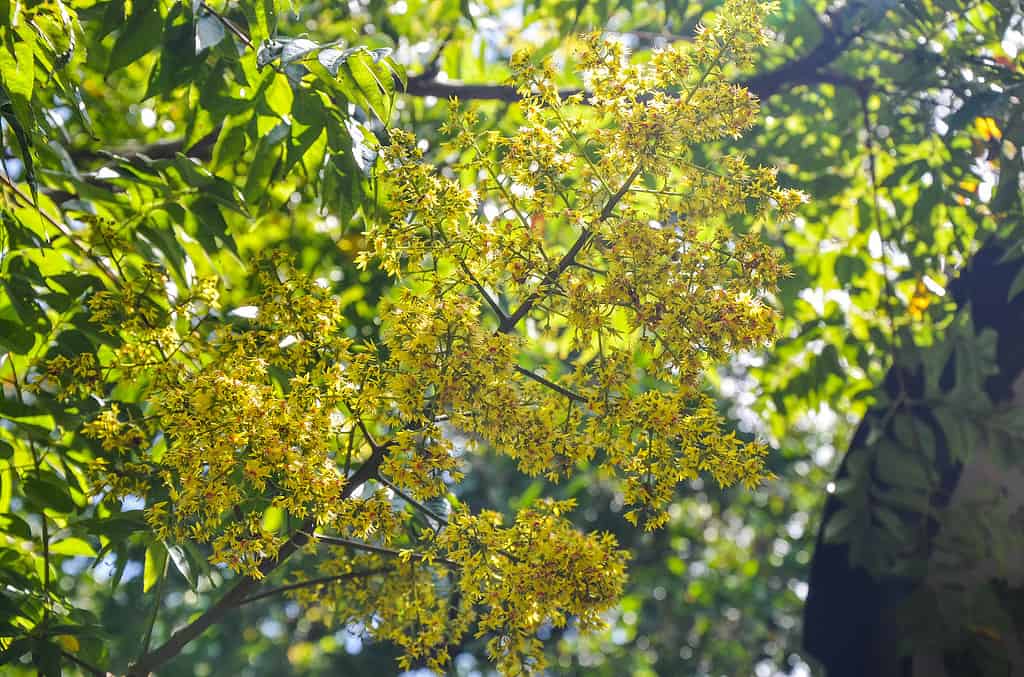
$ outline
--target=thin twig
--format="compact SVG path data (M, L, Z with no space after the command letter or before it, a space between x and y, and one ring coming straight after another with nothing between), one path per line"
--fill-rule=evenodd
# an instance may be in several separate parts
M516 364L514 368L517 372L543 385L556 392L565 396L571 400L576 402L583 403L587 402L586 398L546 378Z
M315 533L311 535L318 541L330 545L350 548L387 556L400 558L406 553L410 559L439 563L451 568L459 568L458 563L445 558L429 558L421 553L413 552L403 553L402 551L344 538Z
M406 502L419 510L440 524L448 525L447 519L441 516L418 501L414 499L394 484L388 480L378 471L376 479L394 492Z
M465 274L469 277L470 281L490 307L495 314L500 324L507 320L507 315L497 302L486 290L473 274L464 260L460 260L459 263Z
M68 651L61 649L61 655L96 677L107 677L113 674L96 666L83 659L76 656Z
M357 425L364 436L365 439L373 451L377 451L380 448L374 440L365 424L362 420L360 416L356 415L352 407L348 407L351 413L355 416L355 420Z
M215 17L221 24L231 32L246 45L248 49L254 49L254 45L248 35L243 32L234 22L221 14L204 1L200 3L200 6Z
M381 567L372 569L350 572L345 574L320 577L277 587L245 598L238 602L237 607L269 597L285 593L292 590L311 587L384 573L393 572L395 568L389 567Z

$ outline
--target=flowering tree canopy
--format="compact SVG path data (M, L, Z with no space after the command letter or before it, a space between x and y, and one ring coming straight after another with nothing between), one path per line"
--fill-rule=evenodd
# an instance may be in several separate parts
M705 472L721 485L762 483L766 446L731 433L703 381L706 368L773 341L778 317L766 300L787 272L778 252L757 238L766 221L790 218L804 197L777 185L775 169L750 165L738 152L696 159L699 145L740 136L758 121L758 99L726 78L730 68L746 66L766 40L763 19L773 6L751 0L730 0L690 42L667 46L635 64L621 43L594 33L566 55L581 72L588 93L560 94L552 61L519 51L510 62L524 122L513 135L485 129L476 110L452 103L443 162L427 162L415 134L389 124L402 69L382 53L267 39L257 53L241 51L234 77L274 94L255 118L264 143L306 138L270 162L273 178L329 192L330 164L347 157L362 177L366 197L349 214L366 238L354 265L385 272L394 282L370 312L380 329L366 337L344 313L345 286L303 273L287 249L256 252L228 276L213 256L231 243L222 212L254 213L273 199L259 183L260 149L242 191L216 174L216 164L232 163L228 126L220 128L210 171L186 158L126 160L96 179L118 186L108 204L84 194L54 210L39 193L29 129L36 117L21 115L78 86L33 75L24 65L58 57L45 29L5 28L21 71L5 71L9 126L24 144L22 187L7 175L7 267L52 290L39 298L12 276L7 298L26 327L5 358L16 400L3 434L20 503L39 531L14 514L7 517L30 547L8 551L23 570L7 630L9 659L28 649L43 672L56 655L87 666L103 654L77 657L83 617L57 579L63 559L145 545L144 589L159 598L170 560L187 576L236 574L234 585L215 605L153 649L149 630L130 674L156 670L229 609L259 595L263 580L294 558L283 592L332 623L359 624L403 649L398 663L444 669L466 635L487 638L487 654L505 674L543 669L542 627L596 629L623 589L629 556L609 533L583 533L565 518L575 501L538 497L509 515L459 499L468 455L507 455L523 473L559 483L587 463L622 488L628 523L650 530L664 525L677 486ZM26 22L63 20L71 40L82 27L62 5L13 10ZM197 53L208 36L239 27L219 14L207 14L196 24ZM342 96L367 113L340 115Z
M975 0L848 1L500 0L204 0L0 0L0 672L7 674L390 674L404 666L466 676L492 671L598 675L814 673L815 655L857 672L852 627L877 624L882 601L903 614L875 636L894 657L953 649L966 674L1002 673L1023 654L1008 629L1021 622L1013 502L955 516L943 506L960 471L986 452L999 463L962 477L1020 476L1020 418L1008 402L1019 359L1021 176L1024 141L1024 17L1016 3ZM988 576L961 586L965 569Z

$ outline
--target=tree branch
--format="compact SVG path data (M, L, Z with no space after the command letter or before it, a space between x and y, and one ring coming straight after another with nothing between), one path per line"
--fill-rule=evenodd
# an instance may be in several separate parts
M306 544L316 525L315 519L309 519L288 538L275 555L260 564L257 577L245 577L197 619L177 631L161 646L145 654L129 669L127 674L136 677L147 674L178 655L184 647L212 625L221 621L231 609L261 596L251 594L260 581ZM826 70L866 28L866 24L856 31L843 33L841 15L846 8L835 14L820 43L808 53L777 68L739 83L761 99L766 99L789 87L825 83L854 86L854 81L844 75ZM520 99L514 88L487 84L458 84L438 81L433 73L409 78L406 94L413 96L458 97L464 100L485 99L514 102ZM510 333L566 270L593 237L593 231L585 229L557 264L545 274L539 285L516 310L501 320L498 331ZM376 475L390 443L374 446L371 456L352 476L342 492L342 499L349 497L354 490ZM184 140L173 140L121 151L119 159L170 158L185 150ZM356 547L398 557L399 551L317 534L322 542ZM219 132L218 128L186 150L190 156L208 158ZM640 172L639 166L606 204L600 216L602 221L610 217L615 207ZM82 150L71 152L74 161L113 157L105 151ZM859 12L858 3L849 3L851 16ZM581 90L565 90L563 96L574 94ZM449 566L456 564L448 560L437 560Z
M553 269L544 276L536 290L529 295L513 313L500 323L498 331L502 333L510 333L522 318L533 308L534 304L544 296L544 289L553 285L569 266L573 264L575 258L589 242L593 235L593 230L585 228L578 238ZM642 170L639 164L624 182L616 193L612 195L606 203L599 217L599 221L605 221L612 215L616 206L627 192Z
M140 146L127 146L110 151L104 150L83 149L71 150L69 153L75 164L100 160L115 160L128 162L130 164L148 160L171 159L181 153L204 161L212 158L212 152L222 127L218 126L190 146L186 146L186 138L181 138L156 142L152 144Z
M500 324L507 320L507 315L495 299L488 293L486 289L477 279L473 274L464 260L459 260L460 266L471 282L495 314Z
M843 9L829 15L827 20L819 20L823 31L822 39L811 51L772 70L755 75L739 84L763 100L792 87L804 85L833 84L852 87L864 82L843 74L824 70L843 54L852 42L870 27L870 22L848 32L844 31L844 25L852 20L862 9L857 3L851 3ZM485 84L468 84L438 81L432 71L409 78L405 93L414 96L433 96L439 98L457 97L461 100L494 100L508 102L515 102L521 99L514 87ZM579 89L565 89L559 93L563 98L583 91ZM885 12L878 12L876 20Z
M852 41L866 30L867 25L851 33L843 33L842 28L846 14L854 14L859 10L858 3L851 3L843 9L829 16L828 21L818 20L823 29L823 37L820 43L808 53L772 70L738 83L763 100L781 92L787 88L805 85L831 84L852 87L865 82L838 72L824 70L842 55ZM456 97L462 100L492 100L513 103L522 99L512 86L437 81L437 67L430 67L423 73L409 77L404 93L411 96L446 98ZM162 141L146 146L118 149L113 155L131 158L169 159L182 152L202 160L208 160L220 131L219 127L186 149L185 139ZM75 163L111 158L111 154L101 150L82 149L69 151ZM587 93L577 87L560 91L562 98L581 92L585 94L584 103L588 102Z

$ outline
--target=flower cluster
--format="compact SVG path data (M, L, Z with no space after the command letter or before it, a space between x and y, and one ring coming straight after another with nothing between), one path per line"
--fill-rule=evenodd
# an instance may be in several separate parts
M589 465L618 483L632 523L651 530L662 525L677 485L705 472L723 485L755 486L766 477L764 445L737 439L706 392L702 376L710 365L772 341L778 318L765 300L787 271L778 254L752 235L733 232L737 214L753 221L791 216L803 196L777 186L775 172L730 154L707 166L694 162L693 144L736 138L754 123L758 100L724 77L729 64L745 64L765 38L761 23L768 6L749 0L729 0L692 44L663 49L644 64L632 64L621 45L591 36L579 56L590 98L559 96L551 66L518 54L511 63L526 123L511 137L482 129L475 112L456 109L445 128L459 165L448 172L426 162L412 135L394 129L377 162L384 217L368 223L361 265L378 265L397 279L394 290L380 308L380 344L352 339L333 293L274 254L257 263L258 293L242 311L222 313L215 287L204 280L179 293L153 265L134 268L120 287L95 294L91 302L94 320L122 341L97 363L55 362L45 370L56 383L70 370L98 379L139 381L142 391L100 413L83 431L97 440L97 489L112 497L144 495L147 521L160 538L205 544L211 562L259 578L285 542L308 537L306 552L321 554L315 583L294 585L293 594L323 620L357 624L405 649L403 664L445 668L451 646L472 632L488 638L488 651L503 673L518 674L543 669L539 629L575 621L583 631L597 626L622 589L627 558L611 535L579 532L566 517L572 503L538 501L512 518L458 504L466 453L506 454L526 473L558 481ZM303 526L289 536L273 514ZM480 177L469 188L457 176Z
M464 599L480 609L477 636L489 635L488 653L504 674L521 674L542 669L544 665L541 643L535 637L543 624L562 628L571 616L583 632L602 626L600 614L620 596L625 576L626 554L616 549L616 539L609 534L587 535L578 532L561 515L573 507L573 501L544 501L520 512L511 527L503 527L501 515L494 512L455 514L436 542L449 560L459 566L458 590Z
M571 617L584 632L602 626L600 614L620 596L625 577L626 553L616 549L616 540L609 534L589 535L579 532L562 515L573 507L572 501L543 501L520 512L511 526L504 526L501 515L490 510L473 515L463 507L452 513L438 534L426 530L416 548L391 551L382 548L330 558L319 569L333 579L331 587L297 588L293 595L325 622L350 625L374 618L373 636L395 642L404 649L403 668L419 661L442 671L449 660L448 645L459 641L475 626L475 637L488 637L487 651L503 674L522 674L544 669L543 646L536 636L541 626L564 627Z
M778 186L773 168L749 166L741 155L725 155L714 167L693 163L693 144L739 136L756 121L757 98L724 79L726 65L747 63L765 37L761 21L770 7L746 0L729 2L692 45L662 49L646 64L632 64L621 44L590 36L579 57L590 99L559 97L551 66L518 54L511 61L527 124L509 138L481 128L476 114L456 107L446 127L462 174L481 177L472 193L424 160L411 136L397 132L383 153L389 217L367 229L374 248L363 257L405 279L387 320L385 338L399 376L389 379L402 415L393 425L406 426L422 411L444 415L454 428L471 432L488 447L515 458L524 472L558 480L591 458L622 479L630 517L653 529L667 519L666 509L677 484L705 470L723 484L754 486L765 477L763 444L741 442L730 432L702 389L705 368L739 352L762 347L773 340L778 318L764 300L787 270L779 255L752 234L733 233L730 216L789 218L804 197Z

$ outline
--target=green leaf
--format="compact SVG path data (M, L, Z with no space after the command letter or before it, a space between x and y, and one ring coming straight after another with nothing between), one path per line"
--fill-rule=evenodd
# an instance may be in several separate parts
M101 518L88 518L73 523L75 527L87 530L91 534L105 537L111 541L122 541L128 538L131 534L141 531L145 531L149 528L144 518L144 510L132 510L117 513Z
M19 424L23 431L34 430L47 435L55 426L54 418L37 403L31 404L22 403L15 400L0 400L0 417Z
M389 55L382 59L382 62L387 65L391 72L398 80L402 87L403 92L407 89L408 83L408 78L404 66L396 61Z
M927 160L922 159L900 165L879 184L881 188L891 188L904 183L906 179L917 180L929 167Z
M944 405L936 408L934 414L943 432L949 452L952 458L961 461L965 461L971 457L978 440L978 432L976 424L960 410L950 406Z
M891 535L898 540L904 541L909 539L911 525L907 523L906 519L894 510L887 507L880 506L873 511L873 517L881 523L883 528Z
M162 44L163 23L157 0L135 0L132 4L131 14L123 26L111 52L107 69L109 73L134 63L149 52Z
M227 166L231 163L236 163L242 156L246 146L247 137L245 127L252 115L244 115L242 116L229 118L221 130L214 148L211 167L215 170L219 170Z
M216 16L211 13L206 13L199 17L195 25L195 50L196 54L215 46L223 40L226 35L226 32L223 24Z
M273 37L277 31L277 20L275 4L274 0L257 0L253 3L243 3L243 7L250 22L255 28L251 36L254 41L261 41Z
M281 159L281 143L290 135L291 125L286 122L281 122L276 126L264 137L259 142L255 156L250 167L243 194L247 203L256 204L266 195L268 185L273 176L274 170L277 164Z
M839 255L834 265L834 270L838 281L845 286L850 284L854 280L864 275L867 271L867 265L862 258L848 255Z
M116 30L124 25L125 17L125 0L110 0L103 8L103 12L96 30L96 39L101 40Z
M11 305L24 324L42 329L50 329L50 324L45 311L41 306L35 286L44 284L44 278L36 265L21 258L11 260L6 276L0 278L0 282L6 290Z
M166 550L179 573L185 578L193 589L196 589L198 582L185 550L179 546L175 545L166 545Z
M82 539L73 537L69 537L50 545L49 548L50 553L72 556L77 556L96 557L96 552L92 545Z
M952 353L953 347L950 341L942 341L925 349L918 351L924 370L924 377L925 393L927 397L935 397L941 393L941 378Z
M27 499L39 509L51 509L57 512L68 513L75 511L77 507L65 483L54 475L43 471L37 476L30 477L22 482L22 489Z
M165 255L170 266L180 278L184 280L184 262L186 254L172 229L163 227L156 224L139 226L137 233L142 236L157 249Z
M926 514L931 510L931 490L909 488L911 487L895 487L876 496L878 501L898 510L910 511L921 515Z
M146 593L155 585L163 574L166 566L167 554L167 550L163 543L159 541L154 541L147 546L145 553L143 579L143 592Z
M916 453L928 458L934 458L936 451L936 442L934 434L928 425L909 412L903 412L893 417L892 424L893 431L896 439L908 453Z
M20 324L8 320L0 319L0 346L7 351L24 355L31 351L35 343L35 335Z
M282 172L286 174L292 170L296 163L305 159L306 155L317 141L324 136L323 127L309 127L303 131L289 144ZM322 162L322 152L317 152L314 161L319 160L316 164L318 167ZM306 165L308 168L309 164L307 161Z
M1015 276L1011 284L1007 297L1007 302L1011 302L1022 292L1024 292L1024 268L1021 268Z
M935 209L942 200L942 190L940 185L936 183L930 186L919 194L911 213L911 223L917 228L926 232L928 226L932 221L932 214Z
M184 11L181 4L175 2L164 21L164 33L160 55L156 60L148 80L147 89L142 99L147 99L153 96L171 97L175 89L186 86L200 78L204 58L196 54L194 47L196 37L193 23L184 19Z
M875 461L878 477L887 484L918 489L927 489L931 487L930 475L925 466L925 461L921 456L910 449L883 440L879 443Z
M265 509L261 527L266 531L272 533L276 533L280 531L285 524L285 511L279 507L271 505Z
M351 55L345 60L344 67L340 73L351 79L363 96L370 111L382 122L387 123L390 116L391 106L391 98L394 93L394 81L390 73L384 74L378 72L374 55L367 50L361 50Z
M65 291L69 294L76 297L80 296L90 289L98 290L103 288L103 283L94 275L77 272L71 273L62 273L49 276L46 281L51 287L50 283L56 283Z
M4 58L0 62L7 66L2 72L2 81L7 92L16 105L19 101L24 103L25 107L23 111L28 112L33 93L35 78L35 60L32 43L25 39L34 37L30 34L15 30L12 48L13 63Z
M239 197L237 191L233 185L224 179L211 173L208 169L199 165L184 155L178 154L170 166L179 173L183 182L192 187L200 189L203 197L214 200L222 206L245 215L245 210L239 202Z
M21 159L25 168L25 179L30 185L34 198L38 198L36 194L38 188L35 170L31 137L26 130L24 125L31 125L31 119L26 117L24 124L15 112L14 106L10 103L4 103L7 94L0 87L0 115L8 124L14 132L17 142L22 154ZM2 125L0 125L0 136L2 136Z
M510 506L517 510L521 510L532 505L536 499L540 496L543 490L543 482L535 479L519 496L512 499Z
M0 66L4 67L0 76L0 80L14 104L19 115L27 115L30 111L32 95L36 80L36 59L33 48L34 37L31 33L14 30L7 34L3 45L0 49Z
M80 119L86 132L92 137L96 136L93 122L84 101L80 87L76 85L71 85L69 89L75 104L74 108Z
M226 247L237 257L239 254L236 243L227 226L218 204L209 198L204 197L195 201L191 208L196 218L197 224L196 236L200 243L207 252L212 255Z
M823 536L824 542L831 543L841 543L847 541L853 526L862 516L860 512L848 506L842 506L829 518L824 527Z
M12 513L0 513L0 531L12 536L26 540L30 540L32 537L31 530L27 522L19 516Z

